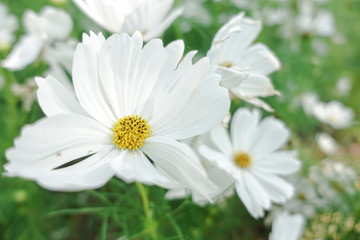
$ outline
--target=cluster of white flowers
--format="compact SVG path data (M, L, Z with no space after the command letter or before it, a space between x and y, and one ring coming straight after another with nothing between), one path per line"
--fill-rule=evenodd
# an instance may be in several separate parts
M260 98L280 94L274 89L269 75L281 67L280 61L264 43L253 43L261 31L261 22L247 17L242 13L235 15L219 29L206 56L194 63L195 50L184 55L184 42L178 39L164 47L162 40L152 38L160 36L183 11L181 8L171 11L174 0L137 0L127 1L105 0L72 0L82 11L99 25L114 34L107 38L101 33L84 33L80 44L69 37L73 25L71 17L62 10L45 6L38 15L29 9L23 16L25 34L13 48L8 57L2 61L2 66L10 70L20 70L41 58L50 66L44 77L36 77L38 103L46 116L33 124L24 127L19 138L15 139L14 146L6 151L8 162L5 166L6 176L27 178L35 181L46 189L58 191L76 191L99 188L115 176L126 182L138 182L170 189L165 196L170 199L181 198L192 193L193 201L202 205L221 200L236 193L250 214L255 218L263 217L266 210L271 210L273 225L270 239L300 239L306 218L314 213L317 200L315 190L303 179L290 180L285 177L299 172L301 165L296 151L285 149L290 137L290 131L282 121L271 116L261 120L260 109L239 108L229 117L231 98L238 98L269 111L274 110ZM305 111L336 129L350 126L354 113L337 102L321 103L313 96L302 100ZM323 27L316 27L325 21L320 13L314 18L312 10L305 6L300 8L299 18L307 20L298 28L305 32L312 31L325 36L333 32L331 26L325 31ZM25 86L13 85L13 92L26 100L26 109L30 108L34 94L28 94L27 88L36 89L35 82L29 80ZM337 144L319 134L318 139L328 145ZM231 117L230 129L221 124L225 118L227 123ZM248 1L236 1L239 6L246 5ZM332 152L334 147L328 147L325 152ZM72 75L72 82L68 79L67 74Z
M18 27L18 23L17 18L9 13L7 8L4 4L0 2L0 50L6 49L10 47L12 43L15 39L14 32Z

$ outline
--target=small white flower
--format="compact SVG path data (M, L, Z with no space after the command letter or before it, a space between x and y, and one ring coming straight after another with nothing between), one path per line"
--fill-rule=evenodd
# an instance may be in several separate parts
M338 145L335 140L331 136L326 133L319 133L316 135L316 139L319 147L322 151L328 155L332 155L336 153L337 152L339 148Z
M276 218L280 215L285 212L293 213L297 213L302 215L308 218L312 217L315 213L317 207L321 206L322 201L321 200L316 192L314 184L309 181L309 180L304 178L297 175L293 175L286 178L293 185L295 189L295 194L288 200L284 204L280 205L275 205L267 215L265 222L266 224L270 224Z
M244 204L251 215L256 218L264 216L264 209L269 210L272 202L277 203L283 203L293 195L294 191L293 187L278 175L287 175L296 172L300 167L300 163L296 158L296 152L292 151L283 151L278 150L285 145L289 138L290 132L281 121L269 117L260 122L260 113L258 110L238 109L232 119L230 132L231 138L225 128L219 125L210 132L211 138L217 149L212 149L205 145L199 147L200 154L209 161L226 172L233 180L237 194Z
M320 102L318 103L313 106L313 115L320 121L328 124L332 127L336 129L346 128L351 126L353 123L354 113L352 109L350 108L345 107L342 103L334 100L335 101L327 102L329 103Z
M144 40L147 41L162 34L178 16L182 13L182 9L177 9L169 14L169 12L173 4L174 0L125 0L120 1L116 0L73 0L76 5L90 18L110 32L115 33L120 33L124 32L132 35L136 31L140 31L143 35Z
M269 240L300 240L303 234L303 233L305 226L305 217L300 214L290 214L286 212L284 212L284 213L277 217L274 222L272 226L272 231L270 235L269 236Z
M14 33L18 27L18 22L16 17L8 12L7 6L0 2L0 50L1 50L9 48L15 39Z
M34 124L24 127L20 137L15 140L15 146L5 153L9 161L5 166L8 176L19 176L34 180L47 189L65 191L73 191L97 188L103 185L115 175L128 182L138 181L151 185L155 184L168 188L183 186L208 197L215 187L208 178L195 153L186 144L176 141L204 133L220 123L229 110L230 102L226 89L219 86L220 76L215 73L215 68L210 66L207 58L203 58L193 65L192 60L195 52L188 53L183 59L184 45L182 41L175 41L164 48L161 39L150 40L143 48L143 38L137 31L131 38L126 34L114 35L106 40L102 34L83 35L83 43L79 43L75 51L72 77L74 85L75 93L71 92L52 76L45 79L37 78L39 103L46 116Z
M302 33L306 33L315 34L320 36L327 37L333 36L336 32L335 23L335 19L332 13L326 10L322 9L316 9L314 5L311 1L307 0L299 1L299 14L296 19L298 30Z
M318 95L312 92L304 92L300 97L300 101L305 113L309 115L312 115L314 110L313 111L315 104L316 106L319 102L319 100Z
M329 160L324 160L320 166L312 166L309 170L309 176L312 181L316 184L318 192L328 203L332 203L339 204L342 202L341 195L345 193L349 194L353 194L356 192L354 182L358 180L357 174L354 168L350 166L347 166L342 163Z
M264 97L279 94L274 89L270 79L266 76L280 68L280 63L277 57L271 52L267 46L261 43L251 44L257 37L261 29L261 22L244 17L244 13L240 13L228 21L215 35L211 48L207 54L213 64L218 66L217 72L222 75L221 85L229 89L232 94L256 106L262 107L268 111L272 110L268 105L257 97Z
M34 11L30 10L25 11L23 18L23 24L26 33L14 47L8 57L2 61L2 67L12 70L21 70L33 62L41 56L51 67L55 65L64 67L67 71L71 72L71 62L64 64L62 59L58 59L56 55L53 54L54 51L59 51L63 55L68 54L67 59L72 59L74 48L74 43L65 41L72 30L73 23L71 18L65 11L48 6L45 6L38 15ZM70 83L63 82L69 87L70 89Z
M35 81L33 78L29 78L24 84L20 84L14 83L11 86L11 90L14 95L20 97L22 102L22 106L25 111L30 111L32 105L36 99L36 94L37 86Z
M344 96L348 94L351 88L351 81L350 79L346 77L343 77L339 79L336 85L336 89L338 94L342 96Z

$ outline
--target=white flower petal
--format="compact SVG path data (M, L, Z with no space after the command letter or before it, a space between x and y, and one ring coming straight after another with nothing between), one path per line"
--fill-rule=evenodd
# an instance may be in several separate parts
M65 115L57 115L47 118L42 119L32 125L25 126L22 131L21 136L14 141L16 150L6 157L11 161L22 161L29 162L37 160L53 154L55 155L65 149L85 144L95 144L110 145L112 141L111 137L112 135L111 131L92 119L84 116L67 114Z
M118 120L114 115L104 97L103 91L100 87L99 79L98 62L98 53L99 49L94 49L94 45L90 45L83 43L78 45L74 53L73 74L73 81L76 95L81 105L86 112L95 119L101 123L105 126L110 127ZM100 42L103 37L99 35L100 36L89 36L92 38L98 38ZM96 43L96 40L92 41Z
M260 117L260 112L254 109L253 112L246 108L237 110L233 116L231 124L231 137L233 144L233 149L236 151L242 151L246 152L249 151L252 145L255 144L256 131L259 123Z
M277 94L277 92L275 91L270 79L268 77L257 74L250 73L238 86L230 89L234 93L239 92L242 96L259 97L265 97Z
M198 150L201 155L209 161L211 162L218 167L231 174L232 172L233 174L236 170L236 166L235 165L228 156L224 153L219 152L214 150L210 148L205 145L200 145Z
M156 169L154 165L150 161L140 150L133 151L127 150L118 150L119 156L111 160L110 164L116 173L117 176L127 182L133 182L137 181L149 185L157 185L166 188L170 188L179 187L179 184L175 181L164 175Z
M206 197L210 198L211 193L215 192L216 188L206 176L204 169L201 165L199 160L193 151L187 145L168 138L156 137L152 137L147 139L142 149L156 164L172 177L180 183L196 192L200 193Z
M283 122L272 117L268 117L262 121L259 125L257 129L256 141L256 145L251 147L250 152L255 155L263 155L273 151L282 147L286 144L290 137L290 132Z
M284 212L275 219L272 226L272 231L269 237L269 240L300 240L304 230L306 220L304 216L299 214L289 214L288 212Z
M249 190L246 186L244 181L238 181L235 183L235 187L237 194L251 215L255 218L263 217L264 215L264 209L259 205L250 197Z
M231 157L233 152L232 145L230 139L229 133L228 133L226 128L225 128L220 125L219 125L212 129L210 133L211 139L213 142L222 152Z
M263 186L259 183L257 179L255 178L254 177L252 171L250 174L247 170L243 170L241 174L241 178L236 177L238 181L244 181L246 186L247 186L248 192L248 193L251 197L254 202L263 208L267 210L271 207L271 203L268 195L266 191Z
M277 203L283 203L288 199L294 194L294 189L292 185L288 183L283 179L273 174L269 174L265 172L254 171L253 173L256 178L261 184L262 185L269 196L271 200Z
M147 41L150 39L160 36L161 34L165 32L165 31L172 23L175 19L183 13L183 9L179 8L177 8L168 15L163 21L147 31L144 35L144 40Z
M39 104L44 112L48 117L60 114L78 114L88 116L87 114L80 105L76 98L75 93L70 91L61 83L56 79L50 76L45 79L43 78L36 78L36 82L39 87L37 92Z
M35 61L39 55L42 48L44 44L43 41L36 36L34 35L24 35L20 40L14 47L6 59L2 61L2 67L6 68L13 71L20 70L21 70L31 63Z
M204 133L220 123L227 113L230 105L230 101L227 90L219 86L220 76L214 73L215 68L210 68L207 58L203 58L195 64L179 79L176 85L165 94L158 97L154 111L154 116L159 116L150 123L154 132L158 135L178 139L184 139ZM173 113L170 115L166 113L171 112ZM177 100L182 98L182 102ZM214 113L209 115L209 112Z
M217 71L222 77L221 80L221 86L231 89L235 87L240 85L249 75L248 71L244 69L244 70L232 68L222 67L224 66L218 66Z
M263 75L267 75L279 69L280 69L281 64L279 60L269 48L264 44L260 43L256 43L245 50L241 57L237 63L237 66L242 67L246 67L250 66L251 68L251 72L252 72Z
M296 155L297 155L296 151L281 151L279 152L274 152L263 155L259 160L255 158L254 159L254 166L262 171L274 174L291 174L296 172L300 169L301 165L301 163L296 159Z
M50 190L61 191L79 191L98 188L106 184L112 177L115 174L109 165L109 161L115 156L115 152L105 153L106 154L97 153L86 159L77 164L64 168L52 171L38 172L35 180L43 187Z

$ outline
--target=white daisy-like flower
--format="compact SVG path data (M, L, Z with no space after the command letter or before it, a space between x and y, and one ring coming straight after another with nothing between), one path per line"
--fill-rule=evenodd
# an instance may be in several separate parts
M267 216L265 220L265 224L270 224L279 216L285 212L294 213L300 214L308 218L312 217L315 213L317 207L321 206L322 202L317 193L314 184L309 180L304 178L297 175L295 175L285 178L293 185L295 190L295 194L288 200L284 204L280 205L274 205L273 207Z
M290 214L286 212L284 212L284 213L277 217L274 222L272 226L272 231L269 236L269 240L300 240L303 234L303 233L305 226L305 217L300 214Z
M333 100L335 101L327 102L329 103L320 102L314 105L313 108L313 115L320 121L327 124L336 129L346 128L351 126L353 123L354 115L355 115L352 109L350 108L345 107L341 102L337 101Z
M290 132L281 121L269 117L260 122L260 112L257 110L240 109L235 112L232 120L230 132L231 138L225 128L219 126L210 131L211 138L217 149L212 149L205 145L199 147L200 154L215 165L223 170L232 177L235 188L238 195L251 215L256 218L264 216L264 209L269 210L272 202L277 203L283 203L293 195L294 191L293 186L278 176L291 174L299 170L300 166L300 162L296 159L296 152L292 151L284 151L278 150L286 144L290 136Z
M10 14L7 8L4 4L0 2L0 50L1 50L9 48L15 39L14 33L18 27L18 23L17 19L14 15Z
M21 70L38 59L41 58L48 62L50 68L60 66L65 68L70 73L72 62L64 64L63 58L72 59L75 45L72 40L66 41L72 29L73 24L70 16L63 10L48 6L45 6L38 15L32 10L26 10L23 16L23 23L26 35L24 35L14 47L7 58L2 61L2 67L12 70ZM62 82L69 88L70 88L70 83ZM54 54L54 52L58 52L58 54ZM68 56L64 57L67 53Z
M280 68L280 63L278 59L267 46L261 43L251 44L259 34L261 29L261 22L244 17L244 13L240 13L231 19L216 33L210 50L207 55L210 59L211 63L218 66L217 72L222 75L221 85L229 89L230 93L256 106L262 107L268 111L272 110L270 106L258 98L279 94L274 89L270 79L266 76Z
M78 44L74 54L73 79L75 94L68 90L58 81L52 77L36 79L39 86L38 95L39 103L47 117L23 129L20 138L15 140L15 146L6 152L9 163L4 166L9 176L18 176L34 180L44 187L51 190L72 191L97 188L103 185L115 175L128 182L137 181L147 184L154 184L169 188L184 186L206 196L214 190L214 186L207 177L195 153L186 144L176 141L204 133L220 123L229 110L230 102L226 89L219 86L220 77L209 63L206 57L193 64L191 60L196 52L191 52L183 58L184 46L183 41L175 41L164 48L161 40L157 39L151 40L143 47L142 35L137 31L131 38L127 34L115 35L106 40L102 34L96 35L92 33L88 36L84 34L82 43Z
M153 38L160 36L182 12L182 9L177 9L170 13L169 12L175 0L104 0L73 0L76 5L90 18L105 29L113 33L120 33L124 32L132 35L136 31L140 31L143 35L144 40L147 41Z
M318 133L316 136L316 140L320 149L325 153L328 155L332 155L339 151L339 147L334 138L332 138L329 134L322 132L323 133Z

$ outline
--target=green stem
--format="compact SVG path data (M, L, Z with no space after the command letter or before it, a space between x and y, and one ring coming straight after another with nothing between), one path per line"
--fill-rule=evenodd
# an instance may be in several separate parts
M156 223L152 218L150 209L149 204L149 202L146 191L144 187L141 183L137 182L135 182L142 199L143 206L146 219L146 223L145 226L146 228L149 232L152 239L158 239L157 236L156 227Z

